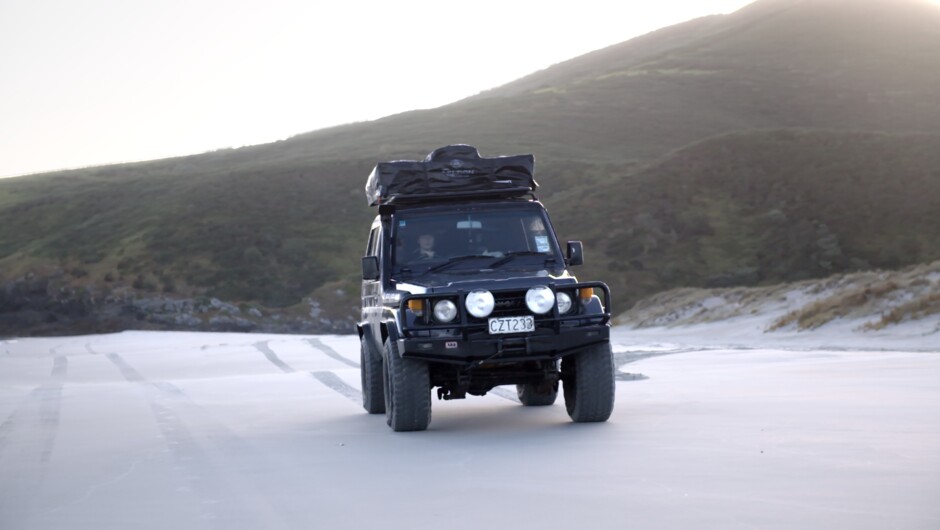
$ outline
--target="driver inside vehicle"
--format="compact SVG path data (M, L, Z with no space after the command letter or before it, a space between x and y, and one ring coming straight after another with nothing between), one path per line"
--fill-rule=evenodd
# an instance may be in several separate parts
M435 239L433 234L426 234L418 235L417 242L418 246L413 250L412 255L413 260L418 261L423 261L435 259L435 254L434 247Z

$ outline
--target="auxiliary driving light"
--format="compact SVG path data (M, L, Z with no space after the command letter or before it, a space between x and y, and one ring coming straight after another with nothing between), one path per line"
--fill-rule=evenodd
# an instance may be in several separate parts
M572 305L572 300L570 296L566 293L562 292L558 292L555 297L558 308L558 312L561 314L565 314L571 309Z
M441 300L435 303L433 313L434 317L438 322L445 323L454 320L457 315L457 307L452 301L444 299L446 300Z
M526 294L526 305L533 313L540 314L544 314L550 311L555 301L555 297L550 289L545 286L537 286L529 289Z
M474 290L467 294L465 304L466 308L471 315L477 318L485 318L491 314L495 305L495 300L491 292L484 290Z

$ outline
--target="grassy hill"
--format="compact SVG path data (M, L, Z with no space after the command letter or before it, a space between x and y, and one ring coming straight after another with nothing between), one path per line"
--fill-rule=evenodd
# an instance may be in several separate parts
M546 197L560 231L590 240L589 272L606 277L623 302L630 303L649 294L677 286L715 287L774 283L826 276L835 272L876 268L893 268L940 259L940 135L896 135L788 129L725 134L696 143L627 176L600 180L592 189L573 197Z
M472 143L486 155L534 152L543 198L563 239L584 239L589 262L580 275L611 282L620 309L641 297L670 287L768 283L873 267L897 267L940 258L938 200L940 189L940 89L940 7L917 0L761 0L731 15L706 17L668 28L568 61L452 105L303 134L282 142L178 158L0 180L0 313L23 308L22 296L3 295L3 286L26 276L54 278L39 290L77 289L94 299L115 292L140 296L213 297L272 308L290 307L311 296L335 316L351 314L358 303L357 269L371 212L361 192L366 176L376 161L420 157L444 143Z

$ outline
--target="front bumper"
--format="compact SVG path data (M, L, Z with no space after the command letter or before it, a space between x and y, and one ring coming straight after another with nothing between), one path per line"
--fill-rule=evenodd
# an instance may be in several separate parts
M524 336L495 336L462 338L434 337L399 338L398 347L403 357L416 358L439 362L458 364L474 364L505 363L544 360L554 360L592 345L609 342L609 325L595 325L566 329L559 333L555 333L551 330L537 330Z
M555 360L592 345L609 342L610 300L609 288L601 282L558 285L556 289L570 291L582 288L591 288L602 293L603 299L595 294L591 302L585 303L582 312L572 315L559 315L556 307L547 315L536 317L536 330L527 333L500 335L489 334L485 323L466 314L463 303L466 292L425 294L408 296L403 299L400 308L401 335L397 339L398 351L405 357L452 364L476 365L548 360ZM436 325L418 324L406 313L407 301L413 298L427 299L429 308L436 298L450 298L459 302L460 316L456 322ZM497 300L503 295L511 296L514 290L492 291ZM548 285L555 291L556 286Z

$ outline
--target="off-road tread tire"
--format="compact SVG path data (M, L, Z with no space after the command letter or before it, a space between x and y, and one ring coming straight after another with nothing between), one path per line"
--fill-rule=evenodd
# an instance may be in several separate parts
M586 348L578 353L565 357L562 362L562 374L565 404L570 418L575 422L602 422L607 421L613 410L615 399L615 372L612 351L608 342Z
M558 387L556 383L553 389L547 393L538 393L539 384L526 383L528 384L516 384L518 398L521 404L525 406L550 406L554 404L557 398L558 392Z
M379 414L385 412L384 378L381 355L373 351L368 342L368 338L362 337L361 342L360 368L361 374L362 404L368 414Z
M402 358L394 341L387 340L385 344L386 359L383 365L385 377L385 410L387 423L395 432L414 431L422 431L427 429L431 419L431 393L429 369L426 361Z

